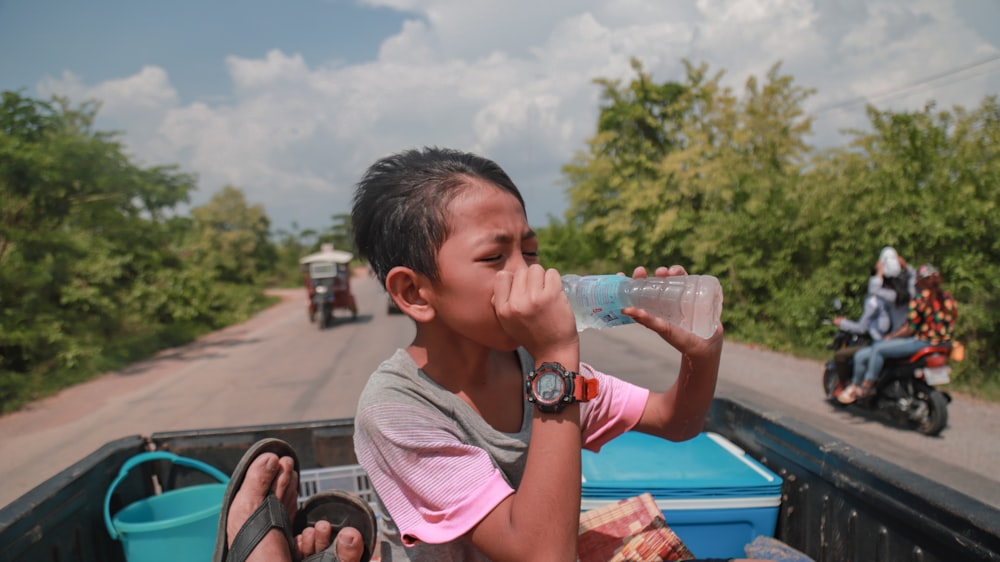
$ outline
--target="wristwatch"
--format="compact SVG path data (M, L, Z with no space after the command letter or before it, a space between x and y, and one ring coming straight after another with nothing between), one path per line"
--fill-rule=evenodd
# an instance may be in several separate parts
M568 403L589 401L598 395L598 380L587 378L575 372L566 370L560 363L552 362L544 362L536 369L527 375L525 382L525 391L527 400L536 405L539 411L549 413L561 412Z

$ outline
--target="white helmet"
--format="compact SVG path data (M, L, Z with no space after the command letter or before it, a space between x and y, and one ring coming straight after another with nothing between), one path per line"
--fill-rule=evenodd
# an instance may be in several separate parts
M901 272L901 268L898 254L894 248L887 246L882 249L879 259L882 265L882 272L884 277L897 277Z

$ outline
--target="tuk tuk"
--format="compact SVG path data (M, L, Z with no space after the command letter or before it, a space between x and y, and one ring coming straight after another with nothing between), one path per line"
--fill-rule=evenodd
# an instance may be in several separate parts
M350 311L352 320L357 318L357 307L355 298L350 289L350 274L349 263L353 257L351 253L333 249L331 244L323 244L320 252L308 255L300 259L300 264L308 297L308 315L310 322L316 321L321 331L333 323L335 309L346 309Z

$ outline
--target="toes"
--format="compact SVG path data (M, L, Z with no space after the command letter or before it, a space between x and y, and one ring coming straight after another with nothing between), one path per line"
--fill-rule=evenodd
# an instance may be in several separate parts
M320 552L329 548L333 541L333 532L332 527L328 521L322 520L316 523L314 527L315 531L314 538L315 551Z
M358 530L354 528L347 528L341 529L337 536L333 538L333 529L329 522L322 520L316 523L314 527L307 527L296 538L300 556L305 557L327 550L336 539L336 552L340 562L360 562L364 553L364 547L363 538Z
M342 562L360 562L364 551L364 542L360 532L354 528L349 527L341 530L336 537L337 549L337 554Z
M279 466L278 457L272 453L263 453L253 461L248 470L244 481L237 494L245 494L259 500L263 498L271 488L275 479L275 475L279 470Z
M295 514L297 510L298 492L298 474L294 469L294 460L290 457L282 457L278 462L279 470L278 475L274 482L273 490L289 515L290 520L294 520Z
M275 475L279 468L278 457L270 452L261 455L252 462L247 471L244 481L236 493L231 504L227 521L227 536L231 542L245 522L261 503L275 480Z
M296 538L297 547L301 556L304 557L311 555L317 552L315 548L315 531L313 527L306 527Z

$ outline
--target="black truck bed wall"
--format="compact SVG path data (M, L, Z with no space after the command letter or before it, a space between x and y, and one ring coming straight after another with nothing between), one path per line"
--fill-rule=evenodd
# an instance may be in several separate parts
M800 422L762 413L763 409L727 400L715 399L706 426L730 439L784 479L776 536L820 562L875 561L923 562L1000 561L1000 510L975 499L857 449Z
M728 438L785 479L776 536L820 562L874 561L891 562L1000 561L1000 510L848 446L808 426L730 399L715 399L705 427ZM112 441L0 510L0 562L126 562L119 542L111 539L103 523L103 504L106 491L127 459L145 450L166 450L209 463L227 473L232 471L247 448L261 437L277 437L289 442L298 453L303 469L356 463L352 443L353 419L342 419L300 423L159 433L147 437L135 436ZM111 513L154 492L153 475L165 490L212 481L200 472L159 461L140 465L119 486L111 502Z

